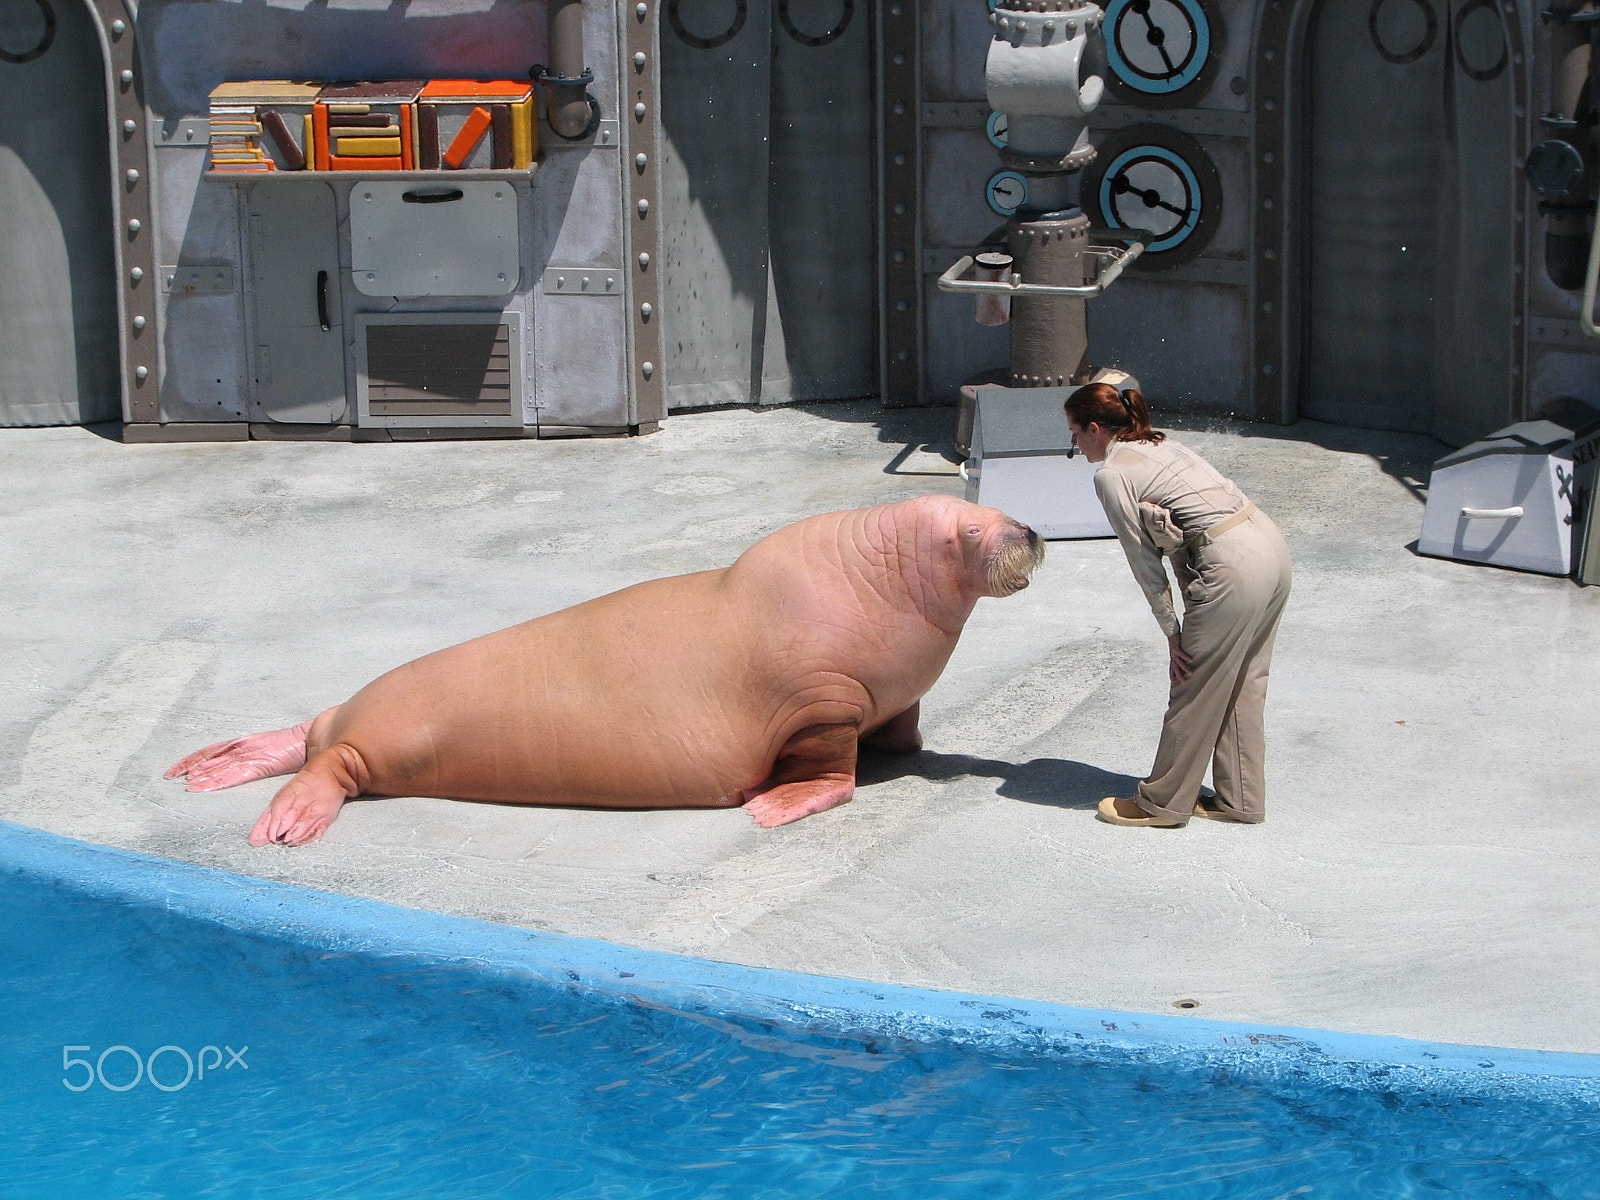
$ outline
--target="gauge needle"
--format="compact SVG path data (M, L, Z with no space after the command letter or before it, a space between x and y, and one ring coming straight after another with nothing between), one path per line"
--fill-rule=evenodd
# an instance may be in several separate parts
M1155 23L1150 14L1149 0L1136 0L1130 7L1143 18L1147 27L1147 41L1156 48L1166 69L1166 77L1170 78L1179 72L1164 46L1165 31Z
M1179 208L1166 201L1153 189L1138 189L1131 184L1125 175L1118 175L1113 186L1114 193L1119 195L1130 194L1137 196L1149 209L1164 209L1176 215L1181 219L1188 219L1189 208Z

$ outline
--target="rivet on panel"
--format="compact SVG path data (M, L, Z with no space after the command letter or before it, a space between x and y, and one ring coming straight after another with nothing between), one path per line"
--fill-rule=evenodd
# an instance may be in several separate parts
M903 53L896 53L892 60L895 66L903 66L906 62L906 55Z
M636 119L642 120L646 114L647 108L643 101L635 104L633 111Z
M896 358L898 362L905 362L909 361L911 356L909 350L902 350L897 353Z
M644 153L639 153L635 159L635 165L638 170L644 170L648 163L648 156Z
M648 379L653 375L654 369L654 362L646 361L641 364L641 371L644 377Z
M904 215L906 212L906 205L902 202L895 204L893 210L896 215Z
M140 178L140 174L138 170L134 169L129 169L126 173L126 181L130 186L136 184Z
M653 313L653 307L648 301L640 304L640 313L641 317L647 320Z
M644 51L638 51L633 56L633 62L636 69L642 70L648 61L648 57Z
M896 311L901 312L905 312L909 310L909 302L903 299L896 302Z
M119 77L120 81L125 87L131 85L134 80L134 72L130 69L125 69L120 72Z
M610 291L614 289L616 285L616 281L615 276L606 276L606 290Z
M147 379L149 372L148 367L141 365L135 369L135 376L138 381L142 382Z
M638 256L638 264L641 270L645 270L649 267L651 260L650 254L646 252L641 252Z
M137 124L133 119L123 121L122 128L125 135L131 135L137 130Z
M128 229L131 234L137 234L142 228L142 223L138 218L133 218L128 221Z
M113 22L110 28L112 33L115 38L119 38L126 32L127 28L126 23L119 19Z
M142 268L135 266L129 272L131 280L135 283L141 281L144 276L144 272Z
M646 216L650 209L650 203L648 199L640 199L637 203L637 211L641 217Z
M902 153L896 153L893 160L896 166L905 166L908 160L906 154Z
M648 5L644 3L638 3L635 8L636 18L642 21L648 16Z
M142 330L146 327L147 319L144 315L138 315L133 318L132 323L133 328L137 331Z

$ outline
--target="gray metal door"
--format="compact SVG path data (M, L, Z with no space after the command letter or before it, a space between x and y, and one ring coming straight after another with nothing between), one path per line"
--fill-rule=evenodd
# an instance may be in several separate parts
M870 6L863 0L669 0L662 6L662 234L664 381L669 407L858 397L876 394L876 271Z
M250 188L249 227L256 328L254 367L253 415L275 422L324 424L341 420L346 408L346 375L339 278L336 199L325 182L261 182Z
M1513 254L1515 154L1511 65L1498 6L1479 0L1326 0L1313 14L1306 37L1307 115L1303 129L1308 207L1305 228L1305 335L1299 414L1340 423L1432 433L1450 442L1462 443L1508 421L1512 414L1511 323L1515 301Z
M0 0L0 426L60 425L120 418L119 348L104 61L83 0Z

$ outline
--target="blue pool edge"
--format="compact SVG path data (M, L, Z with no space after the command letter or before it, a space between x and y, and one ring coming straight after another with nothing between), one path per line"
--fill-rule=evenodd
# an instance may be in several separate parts
M1381 1078L1397 1067L1454 1086L1509 1077L1600 1083L1600 1055L1451 1044L1295 1027L1245 1025L1196 1017L1086 1009L1048 1002L962 993L739 965L414 909L97 845L0 820L0 871L42 879L103 900L155 906L175 914L330 951L432 959L674 1009L716 1011L849 1033L875 1033L926 1042L949 1041L981 1047L1113 1052L1248 1060L1343 1077Z

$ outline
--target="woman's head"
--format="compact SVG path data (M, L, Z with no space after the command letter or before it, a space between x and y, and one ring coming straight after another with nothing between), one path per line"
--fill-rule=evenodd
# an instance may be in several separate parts
M1092 383L1077 389L1065 402L1064 409L1080 447L1092 462L1104 459L1105 446L1114 441L1136 441L1161 442L1165 435L1151 427L1148 407L1141 394L1135 389L1120 391L1107 383Z

